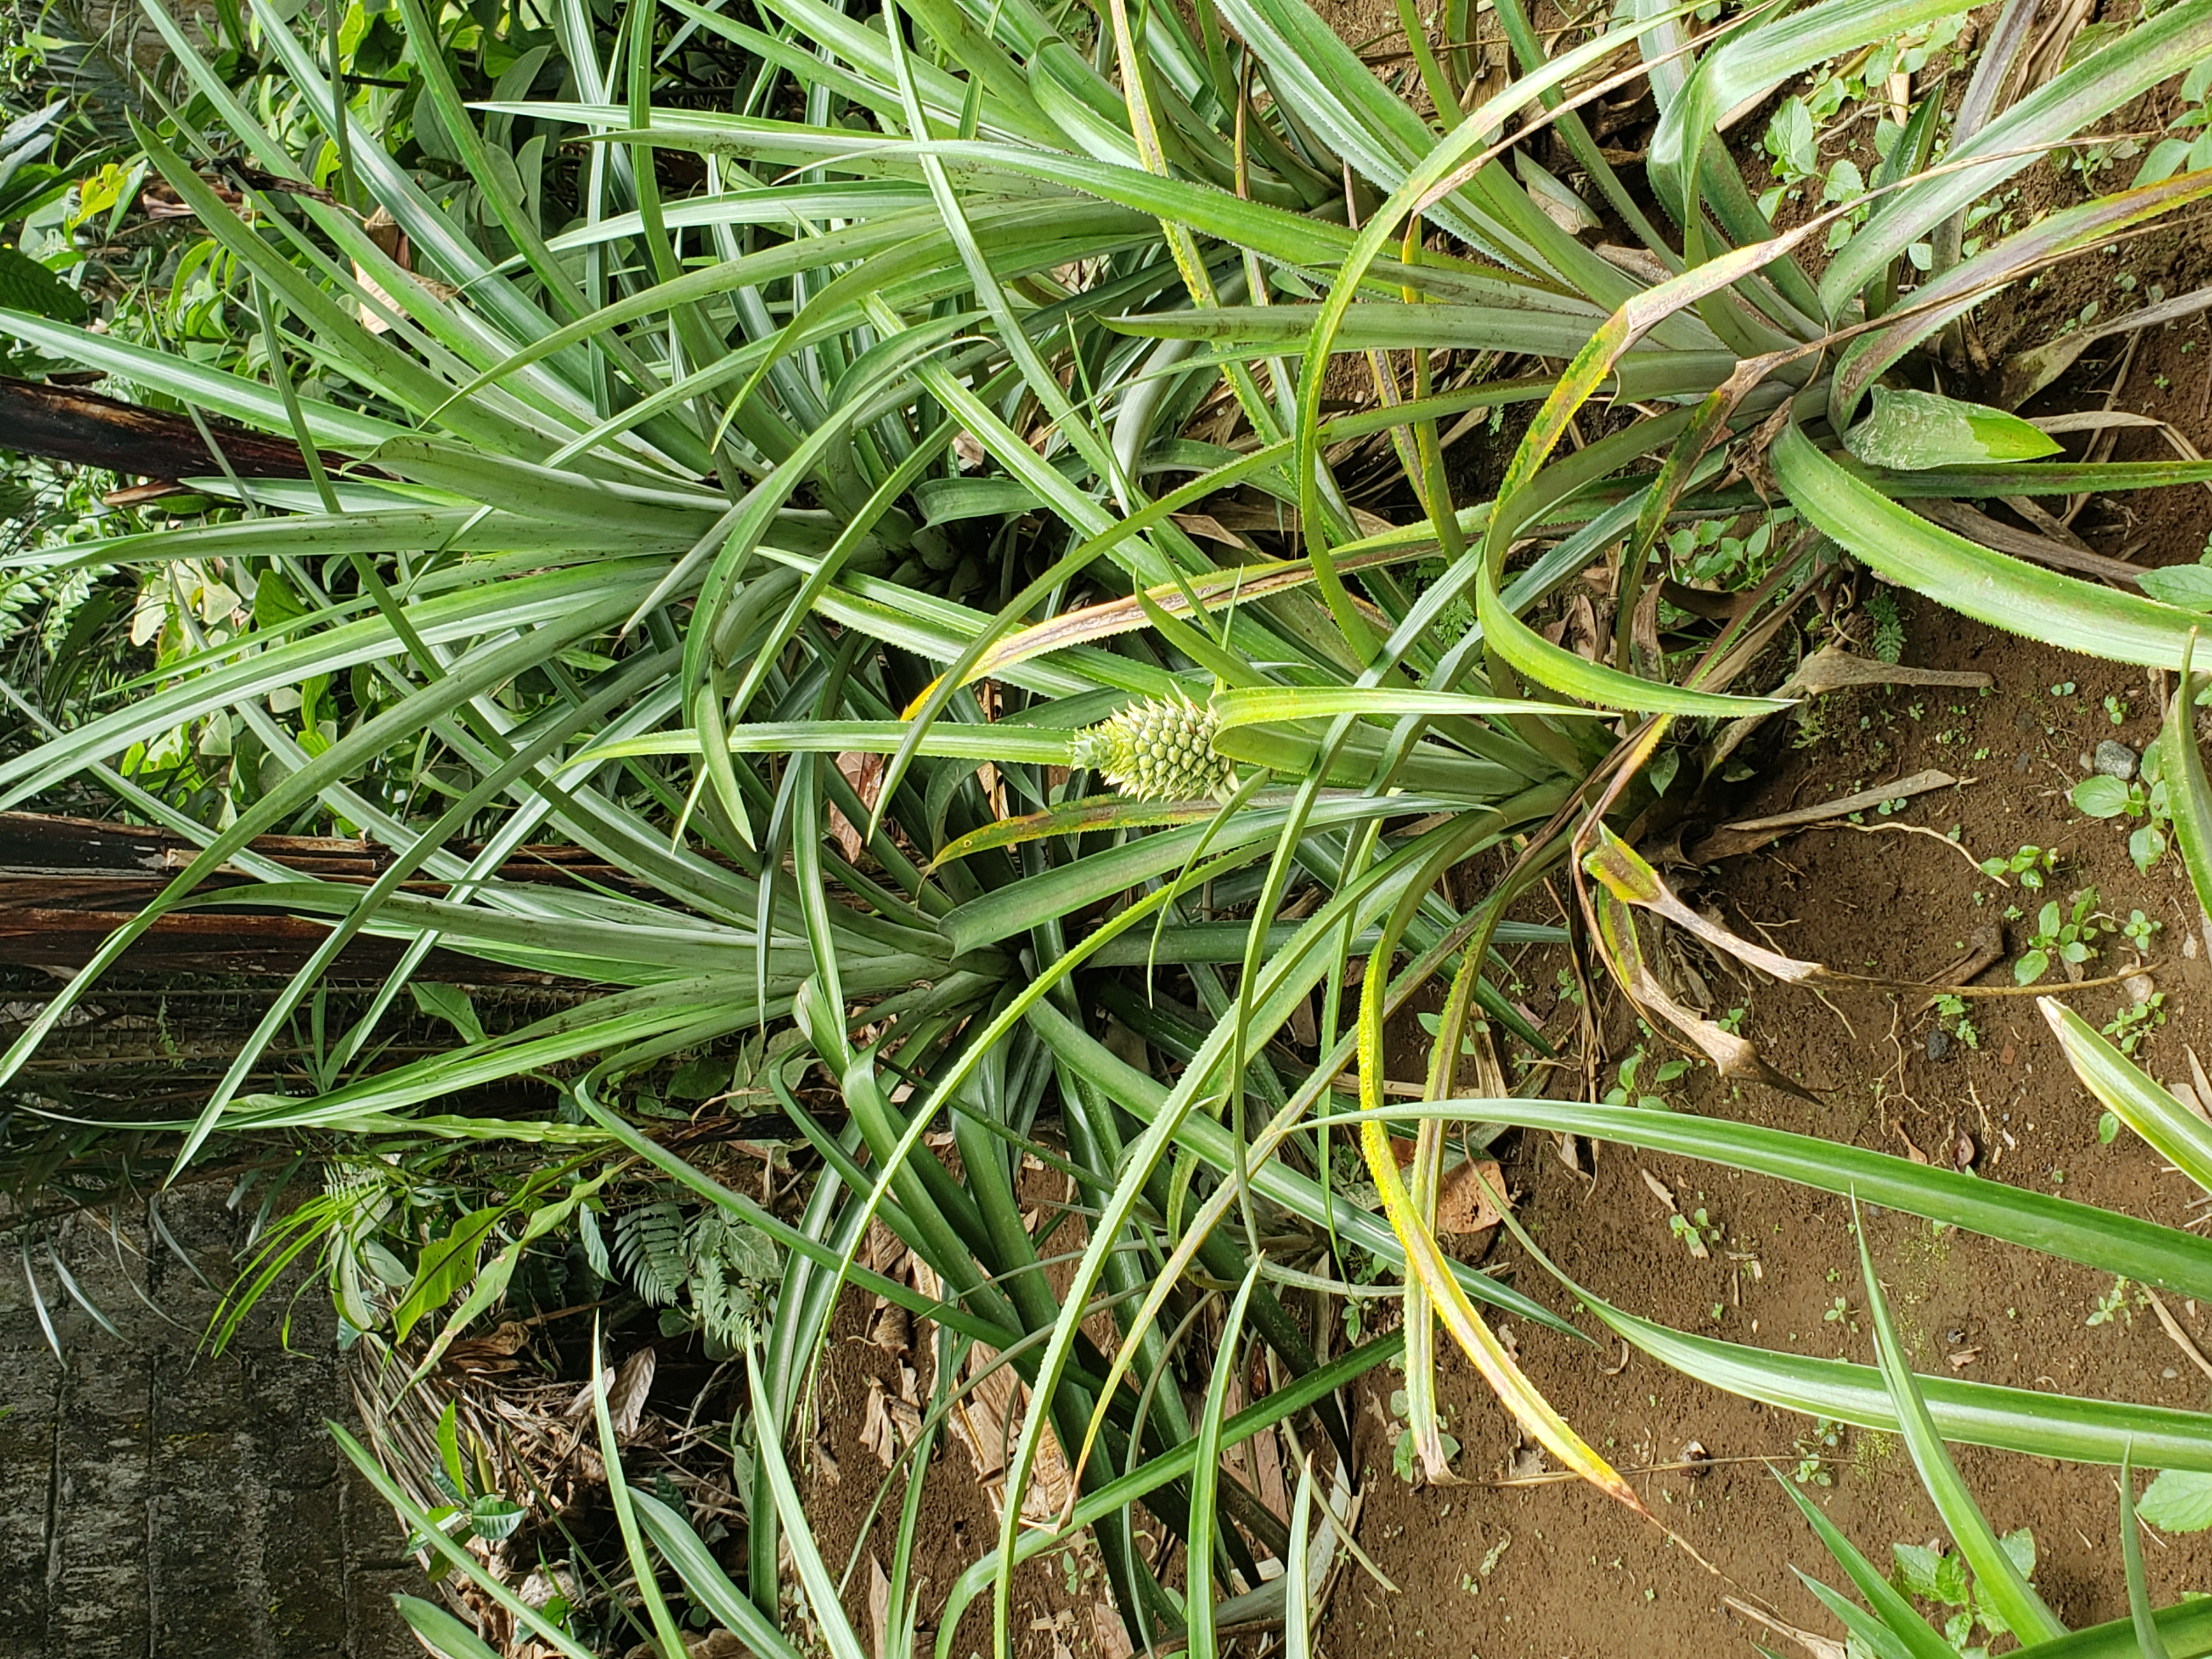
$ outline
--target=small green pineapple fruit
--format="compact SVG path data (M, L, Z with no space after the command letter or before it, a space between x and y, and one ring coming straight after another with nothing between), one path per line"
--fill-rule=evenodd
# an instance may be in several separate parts
M1074 733L1069 750L1073 764L1100 772L1119 792L1144 799L1164 800L1227 796L1236 787L1233 763L1212 751L1212 740L1218 723L1212 710L1176 694L1165 699L1135 701L1104 722Z

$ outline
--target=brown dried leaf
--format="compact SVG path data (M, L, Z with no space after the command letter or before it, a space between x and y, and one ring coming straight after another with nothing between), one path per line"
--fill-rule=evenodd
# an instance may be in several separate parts
M1724 1605L1774 1633L1798 1644L1814 1659L1846 1659L1845 1643L1788 1624L1769 1612L1731 1593L1723 1596Z
M655 1350L648 1346L635 1352L618 1370L610 1366L601 1375L606 1389L609 1416L617 1440L626 1440L637 1433L658 1365ZM568 1421L586 1421L593 1415L593 1388L586 1382L562 1413Z
M860 1437L862 1447L874 1454L887 1470L894 1464L898 1449L897 1437L887 1407L885 1392L879 1379L872 1376L868 1380L868 1389L863 1409L863 1420Z
M1478 1233L1498 1224L1500 1217L1484 1189L1504 1195L1505 1189L1499 1164L1495 1160L1464 1161L1443 1172L1438 1188L1436 1228L1437 1231L1463 1234Z
M392 259L420 289L441 303L452 300L459 292L458 288L415 272L412 265L410 244L403 229L381 205L363 222L362 228L386 255ZM404 315L404 308L359 262L352 266L356 282L364 289L366 296L356 307L361 322L369 332L381 336L392 326L384 313Z
M1691 1039L1724 1078L1752 1079L1816 1105L1816 1098L1765 1060L1756 1043L1699 1018L1669 995L1646 964L1632 912L1604 886L1591 891L1600 939L1609 965L1633 1003L1660 1016ZM1692 916L1700 930L1719 931L1692 914L1669 893L1666 896L1677 909Z
M1093 1653L1100 1659L1132 1659L1134 1650L1122 1619L1109 1602L1102 1601L1092 1605Z
M886 757L880 753L848 751L836 756L836 768L854 789L862 805L872 812L880 793ZM851 823L834 804L830 806L830 828L842 857L850 864L857 861L866 844L860 829Z
M1251 545L1247 539L1209 514L1194 511L1171 514L1177 526L1191 535L1221 543L1246 550Z
M1875 810L1885 802L1953 786L1959 781L1949 774L1931 769L1892 783L1805 808L1757 818L1729 823L1722 827L1728 831L1749 832L1808 826L1848 816L1852 812Z
M1639 678L1654 680L1664 680L1664 655L1659 637L1658 609L1662 592L1661 584L1652 583L1644 587L1631 618L1630 640L1630 670Z
M875 1659L887 1659L888 1627L890 1613L890 1580L872 1551L869 1559L869 1572L866 1594L866 1608L871 1639L871 1651Z
M1869 685L1920 684L1970 689L1987 688L1994 684L1989 674L1971 671L1948 671L1917 667L1858 656L1832 642L1805 659L1775 695L1784 696L1801 694L1817 696L1835 690Z
M1639 1173L1647 1187L1673 1216L1680 1216L1679 1206L1673 1190L1648 1170L1640 1170ZM1709 1259L1710 1253L1704 1241L1695 1228L1688 1228L1682 1234L1690 1254L1698 1260Z
M889 1353L902 1354L909 1349L912 1339L912 1318L906 1310L879 1297L869 1327L869 1340Z
M608 1411L617 1440L626 1439L638 1432L657 1370L657 1352L648 1345L632 1355L617 1372L608 1392Z
M1462 1160L1440 1174L1434 1231L1443 1233L1478 1233L1496 1225L1499 1218L1496 1209L1483 1194L1486 1182L1492 1192L1505 1193L1501 1168L1495 1160ZM1393 1136L1392 1148L1401 1171L1409 1170L1416 1154L1416 1142Z

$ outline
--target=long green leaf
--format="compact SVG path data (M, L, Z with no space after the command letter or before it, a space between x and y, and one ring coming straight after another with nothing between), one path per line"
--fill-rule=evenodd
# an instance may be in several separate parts
M1409 1103L1396 1111L1569 1133L1718 1164L1899 1210L2193 1297L2212 1297L2212 1243L2180 1229L2160 1226L2119 1212L1811 1136L1686 1114L1513 1098Z
M2037 1006L2054 1030L2070 1066L2093 1095L2145 1141L2201 1188L2212 1192L2212 1126L2175 1098L2077 1014L2053 997L2039 997Z
M2201 1413L1930 1376L1918 1380L1932 1419L1943 1439L2037 1456L2117 1466L2130 1445L2150 1466L2212 1473L2212 1428ZM1875 1367L1746 1346L1667 1328L1604 1303L1584 1291L1582 1299L1607 1326L1647 1355L1710 1386L1793 1411L1891 1433L1900 1432L1900 1423L1881 1371Z
M2184 647L2181 682L2164 714L2160 749L2169 807L2184 865L2198 900L2201 913L2212 914L2212 787L2194 731L2197 677L2190 667L2196 644L2193 639Z
M1945 158L1950 167L1905 189L1888 200L1832 259L1819 282L1820 298L1830 317L1839 317L1848 299L1866 288L1887 265L1943 221L2033 163L2042 149L2086 131L2096 121L2212 52L2212 0L2184 0L2136 25L2026 96Z
M1931 524L1841 468L1794 426L1783 430L1771 453L1776 480L1807 519L1885 580L1917 592L1969 617L2017 635L2115 661L2179 669L2190 633L2202 617L2140 595L2100 586L1996 553Z
M1953 1651L1877 1569L1794 1483L1787 1480L1779 1469L1774 1471L1778 1481L1866 1601L1881 1626L1908 1659L1946 1659Z
M1904 1438L1920 1476L1961 1554L1975 1575L1976 1588L2022 1642L2052 1639L2067 1632L2009 1556L1960 1476L1930 1415L1888 1310L1862 1223L1856 1228L1863 1278L1884 1376Z

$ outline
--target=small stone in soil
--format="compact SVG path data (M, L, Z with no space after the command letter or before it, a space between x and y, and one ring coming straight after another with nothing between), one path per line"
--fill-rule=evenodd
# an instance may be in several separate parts
M2093 758L2094 771L2124 782L2132 781L2136 775L2138 758L2136 752L2128 745L2115 739L2106 738L2097 744Z
M1932 1061L1942 1061L1947 1060L1953 1051L1954 1041L1951 1036L1939 1027L1930 1030L1927 1035L1925 1047L1927 1056Z

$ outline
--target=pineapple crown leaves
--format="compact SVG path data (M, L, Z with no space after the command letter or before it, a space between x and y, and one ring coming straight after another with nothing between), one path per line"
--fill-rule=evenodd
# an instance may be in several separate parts
M1234 763L1212 751L1212 740L1220 723L1213 711L1178 695L1134 701L1105 721L1074 733L1069 753L1073 764L1098 772L1121 793L1148 800L1188 799L1202 797L1224 798L1235 789Z

